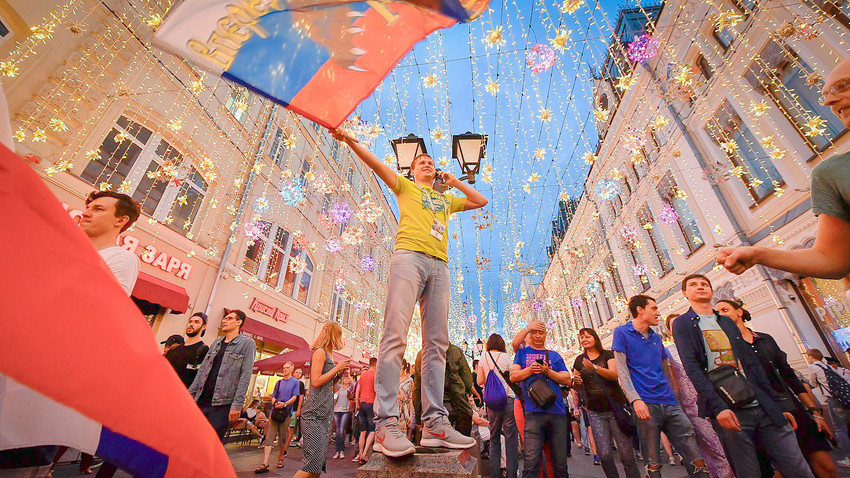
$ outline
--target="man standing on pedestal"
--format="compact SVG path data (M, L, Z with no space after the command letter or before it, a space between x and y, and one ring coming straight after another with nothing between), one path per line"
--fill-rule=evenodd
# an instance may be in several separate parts
M423 429L421 445L462 449L475 447L476 441L459 433L450 426L443 400L446 354L449 343L448 335L449 275L447 262L448 220L452 213L484 207L488 200L473 188L446 172L437 172L432 157L421 153L411 163L412 181L397 173L360 144L355 138L339 130L333 130L334 138L345 143L397 195L400 217L394 253L391 261L382 340L379 349L376 377L376 436L374 450L396 458L415 453L415 448L398 426L399 411L397 397L402 359L406 346L406 339L415 304L419 302L422 319L423 357L422 372ZM459 189L467 198L445 195L433 189L434 180L439 176L446 186Z

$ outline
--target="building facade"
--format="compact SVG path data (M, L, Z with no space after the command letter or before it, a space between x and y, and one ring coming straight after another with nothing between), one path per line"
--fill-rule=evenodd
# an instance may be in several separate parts
M606 62L593 84L599 145L584 156L592 164L571 223L536 294L561 316L559 345L569 356L578 353L576 329L592 326L610 346L612 329L628 320L627 298L640 292L657 298L664 315L684 313L688 308L679 286L684 275L703 272L712 280L716 298L740 298L753 316L752 329L773 334L795 367L804 367L803 350L816 347L844 361L850 315L843 282L798 277L757 266L738 277L728 273L713 262L717 248L728 245L755 245L780 248L811 247L817 218L812 214L809 189L812 167L850 149L850 140L841 122L819 100L824 77L848 50L846 39L850 26L848 3L813 0L790 5L752 0L725 1L715 5L685 0L622 11ZM627 57L627 43L646 33L658 44L657 56L634 59Z
M71 1L58 5L13 1L0 3L0 51L4 90L8 100L17 153L29 161L73 218L79 217L87 194L99 188L127 193L142 204L142 218L121 237L121 244L141 257L141 274L132 297L152 327L156 341L183 332L189 315L201 311L210 315L205 341L211 343L227 309L242 309L250 317L243 330L258 342L257 360L309 345L328 319L343 324L347 346L343 353L361 361L377 351L386 292L386 280L397 222L375 176L323 129L239 86L207 74L183 60L152 48L149 40L167 12L159 2ZM269 378L260 376L257 385L264 389Z

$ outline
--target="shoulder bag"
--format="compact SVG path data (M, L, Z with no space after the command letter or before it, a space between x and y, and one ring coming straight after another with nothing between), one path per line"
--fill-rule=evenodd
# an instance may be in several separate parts
M547 377L544 376L533 380L526 386L529 396L542 410L552 405L556 400L555 392L550 385ZM544 359L547 365L549 365L549 357L548 350L544 350L545 354L545 358Z
M272 410L270 414L270 419L274 421L279 423L283 423L291 414L291 406L285 406L281 408L274 407L272 404ZM280 387L281 381L277 381L273 394L274 401L278 399L276 397Z

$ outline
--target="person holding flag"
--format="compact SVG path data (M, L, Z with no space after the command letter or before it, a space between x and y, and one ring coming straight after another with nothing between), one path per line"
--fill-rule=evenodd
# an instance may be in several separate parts
M423 351L422 374L423 429L421 441L422 446L461 449L474 447L477 441L461 434L451 427L443 400L445 377L446 351L449 345L448 331L449 273L447 260L449 214L485 207L487 200L483 195L448 172L436 170L433 159L428 154L419 154L411 163L412 181L397 173L345 131L337 129L331 131L335 139L344 143L392 190L398 199L400 217L394 253L391 261L383 333L379 349L376 377L376 430L374 450L394 458L415 453L415 448L398 426L399 408L397 398L400 371L408 332L415 304L419 302L422 320ZM450 188L457 188L466 198L446 195L435 190L432 185L438 177Z

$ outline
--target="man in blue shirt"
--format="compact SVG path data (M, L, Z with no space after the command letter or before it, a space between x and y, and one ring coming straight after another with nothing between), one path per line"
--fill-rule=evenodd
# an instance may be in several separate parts
M286 362L282 368L283 378L276 383L272 395L272 407L268 429L263 442L264 448L263 464L254 471L260 473L267 472L269 468L268 464L273 444L276 437L279 441L278 468L282 467L285 454L289 446L292 435L290 431L290 420L293 409L300 396L300 381L292 376L295 365L291 362ZM285 417L281 422L273 418L274 409L282 409L286 410Z
M517 351L510 373L510 380L515 383L522 382L522 390L524 398L525 425L524 432L524 478L537 478L539 470L544 443L564 444L567 439L567 424L566 411L559 384L567 385L571 384L571 376L561 356L557 352L545 350L546 332L545 328L535 328L529 332L531 345ZM534 381L544 380L551 389L555 398L552 403L544 407L539 404L529 394L529 388ZM551 453L555 478L568 478L566 454L560 453Z
M697 402L701 416L709 418L722 441L737 477L759 476L760 468L756 453L757 448L767 454L776 471L787 477L813 478L813 474L799 447L793 429L796 425L792 414L783 411L767 375L752 347L744 339L739 328L733 320L714 311L712 306L713 290L708 278L700 274L691 274L682 280L682 292L692 307L673 322L672 332L685 371L697 392ZM721 366L731 366L739 369L754 392L755 400L741 405L726 403L707 375Z
M671 370L669 352L664 348L661 337L649 327L657 326L659 313L656 300L644 295L636 295L629 300L629 307L633 321L615 328L612 346L617 364L618 378L626 398L632 405L642 453L645 458L647 475L651 478L661 478L660 441L660 431L665 432L692 471L689 477L709 478L705 462L698 451L692 424L681 409L670 385L677 386Z

